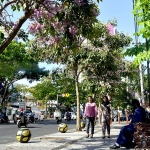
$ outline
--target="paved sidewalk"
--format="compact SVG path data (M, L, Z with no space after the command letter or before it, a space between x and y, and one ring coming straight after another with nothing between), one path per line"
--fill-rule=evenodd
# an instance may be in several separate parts
M105 150L109 149L109 146L114 144L121 127L126 124L123 121L121 124L113 123L112 127L111 128L111 137L109 140L108 138L102 139L101 136L101 128L100 126L96 126L95 129L95 133L93 139L87 139L85 138L86 134L85 131L78 131L78 132L74 130L68 130L68 132L64 133L56 133L43 136L34 138L32 139L27 143L21 143L17 142L6 144L0 144L0 150L82 150L80 149L87 150ZM126 148L122 148L120 149L124 149ZM15 134L14 137L15 139Z

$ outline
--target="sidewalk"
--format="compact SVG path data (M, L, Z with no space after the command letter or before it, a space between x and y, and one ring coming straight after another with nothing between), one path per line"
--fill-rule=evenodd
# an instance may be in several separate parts
M115 124L114 122L111 128L111 137L109 140L108 138L102 139L101 136L101 128L100 126L96 126L95 129L95 133L93 138L91 140L90 138L88 139L85 138L86 134L85 131L81 131L69 130L65 133L56 133L43 136L34 138L32 139L27 143L21 143L17 142L6 144L1 144L0 147L1 147L0 150L82 150L80 149L87 150L106 150L110 148L108 147L112 145L115 143L116 139L121 127L125 125L125 122L121 122L121 124L117 124L117 121ZM127 148L121 148L120 149L124 150ZM14 137L15 139L15 134Z

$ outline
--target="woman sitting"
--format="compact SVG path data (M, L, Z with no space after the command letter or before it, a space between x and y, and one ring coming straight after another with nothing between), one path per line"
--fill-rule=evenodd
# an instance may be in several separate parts
M118 137L115 144L109 148L112 149L116 149L120 148L120 146L126 147L129 148L132 144L133 146L132 140L133 142L133 135L135 131L134 125L139 122L141 122L145 123L146 119L146 115L145 110L142 106L141 108L139 101L135 99L133 99L132 102L132 109L133 115L131 117L130 124L123 127L122 127Z

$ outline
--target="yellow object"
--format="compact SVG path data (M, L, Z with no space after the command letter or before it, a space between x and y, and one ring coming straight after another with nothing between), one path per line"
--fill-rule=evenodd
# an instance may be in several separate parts
M68 93L66 93L65 96L68 97L71 95Z
M23 136L28 136L30 133L30 131L28 130L24 130L22 133Z
M85 122L81 122L80 125L81 128L85 128Z
M67 124L63 123L62 123L58 125L58 131L62 133L63 133L67 132L68 128Z
M16 137L17 141L21 143L27 143L31 138L31 134L30 130L26 128L23 128L17 132Z

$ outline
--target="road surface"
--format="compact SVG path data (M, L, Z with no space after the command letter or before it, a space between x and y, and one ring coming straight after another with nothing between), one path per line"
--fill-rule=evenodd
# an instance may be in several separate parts
M32 138L40 136L49 134L58 132L58 124L56 124L56 120L46 120L42 121L39 121L35 124L29 124L28 126L28 130L29 128L32 134ZM16 134L19 129L16 124L12 123L8 124L0 124L0 144L8 143L13 142L17 141L16 140ZM72 121L61 121L67 124L69 129L75 129L75 127L76 121L70 120Z

